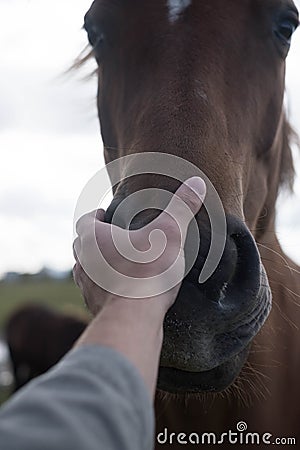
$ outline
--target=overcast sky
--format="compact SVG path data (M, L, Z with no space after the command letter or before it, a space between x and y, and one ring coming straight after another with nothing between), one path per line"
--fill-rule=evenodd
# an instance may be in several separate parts
M0 138L1 160L0 195L0 275L7 271L36 271L45 265L61 270L70 268L73 263L72 252L72 217L77 198L86 181L103 165L102 151L95 105L96 81L82 82L79 76L63 74L86 43L86 35L81 29L84 14L91 4L91 0L0 0ZM279 236L287 252L300 262L300 182L298 177L296 185L296 196L289 200L285 198L280 207ZM288 61L287 90L292 122L300 133L300 66L300 31L296 34Z

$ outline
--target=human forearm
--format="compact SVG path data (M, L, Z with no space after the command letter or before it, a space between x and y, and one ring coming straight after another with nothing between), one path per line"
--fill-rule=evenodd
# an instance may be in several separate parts
M157 303L162 302L161 298L132 300L124 298L110 296L105 306L92 322L78 342L77 346L92 344L96 344L112 348L120 353L128 359L139 371L151 395L154 395L163 335L163 325L164 313L162 308L158 308Z

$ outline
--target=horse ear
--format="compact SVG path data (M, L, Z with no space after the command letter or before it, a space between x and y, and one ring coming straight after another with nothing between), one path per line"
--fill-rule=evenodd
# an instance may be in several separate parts
M300 141L299 137L289 122L286 116L285 116L283 128L283 135L281 157L281 166L279 184L279 188L290 190L288 191L293 192L294 183L295 177L295 169L294 165L292 149L294 146L300 148Z

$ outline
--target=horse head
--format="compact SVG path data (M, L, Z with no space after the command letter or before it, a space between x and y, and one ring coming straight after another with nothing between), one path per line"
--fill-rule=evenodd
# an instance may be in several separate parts
M216 188L224 208L227 226L225 248L218 267L205 283L198 284L199 274L209 251L211 236L210 220L204 207L196 217L201 236L200 250L193 268L183 281L177 300L165 319L163 344L158 385L161 389L171 392L219 391L229 386L239 373L247 357L251 343L265 322L271 307L271 292L257 244L266 241L274 227L276 198L281 185L294 174L289 141L290 130L286 119L283 104L285 84L285 60L289 50L291 38L298 24L298 13L292 0L227 0L168 0L95 0L85 17L85 26L98 66L98 107L106 163L124 156L150 152L171 154L181 158L201 169ZM106 214L108 222L118 205L134 192L153 187L174 192L178 185L177 181L161 175L148 174L127 178L125 165L122 169L124 177L114 189L114 198ZM148 210L134 218L135 226L141 226L153 218L155 211Z

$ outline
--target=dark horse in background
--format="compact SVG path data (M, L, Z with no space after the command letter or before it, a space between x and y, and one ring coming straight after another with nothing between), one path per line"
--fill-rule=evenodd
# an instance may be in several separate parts
M8 320L5 327L5 336L9 350L13 370L15 391L23 386L32 379L43 374L52 367L68 352L87 326L86 322L79 318L66 315L55 311L43 305L35 304L26 304L15 311Z
M205 284L199 285L198 276L208 251L210 240L209 220L203 207L197 217L201 238L201 248L194 268L185 279L175 304L166 317L156 404L157 432L193 433L237 431L236 422L245 421L249 431L272 434L274 438L284 436L300 437L300 353L299 267L284 255L275 233L275 205L280 189L285 185L292 187L294 171L290 145L292 133L284 111L285 63L292 35L298 25L298 12L292 0L95 0L85 17L85 28L98 65L98 107L106 163L119 157L140 152L162 152L177 155L199 167L209 178L216 188L224 206L227 222L227 238L224 253L217 270ZM115 209L128 195L141 189L156 187L174 192L178 185L173 179L150 175L126 179L114 188L114 199L105 215L109 222ZM152 219L156 211L145 211L138 219L139 227ZM174 436L164 446L173 448L182 448ZM127 167L121 167L125 178ZM270 314L272 292L273 308Z

